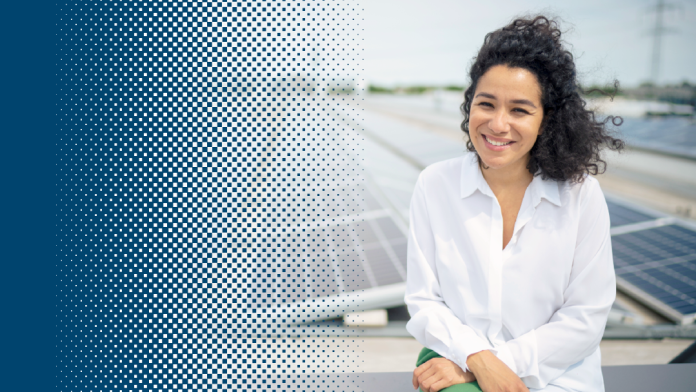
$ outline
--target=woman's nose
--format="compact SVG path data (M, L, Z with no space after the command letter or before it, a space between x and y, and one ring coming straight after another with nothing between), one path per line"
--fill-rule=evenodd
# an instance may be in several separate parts
M503 110L497 110L489 122L489 129L496 133L505 133L509 132L510 127L509 120L507 113Z

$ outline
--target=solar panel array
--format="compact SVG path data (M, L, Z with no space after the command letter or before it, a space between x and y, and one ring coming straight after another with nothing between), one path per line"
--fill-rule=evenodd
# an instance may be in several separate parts
M373 190L364 184L364 190L360 193L363 200L364 211L336 222L317 224L294 225L280 240L285 255L293 255L293 263L288 264L285 256L277 261L275 283L275 291L295 294L290 297L300 300L336 295L347 292L375 288L405 281L406 265L406 238L404 233L388 210L373 196Z
M328 235L327 249L341 243L353 257L343 257L342 265L336 265L337 272L309 269L307 298L366 289L375 289L404 282L406 270L406 230L408 223L408 203L418 174L427 164L461 155L464 150L463 140L458 135L430 132L417 124L409 124L379 112L365 112L370 128L364 129L366 158L365 183L362 194L364 210L359 221L333 227ZM676 219L666 220L664 216L610 197L607 201L613 234L612 240L618 284L618 288L677 323L690 323L696 318L696 229ZM318 280L325 286L319 287Z
M642 148L695 158L696 158L696 138L692 138L696 130L696 123L692 119L686 118L664 117L666 118L626 118L621 128L622 137L631 145Z

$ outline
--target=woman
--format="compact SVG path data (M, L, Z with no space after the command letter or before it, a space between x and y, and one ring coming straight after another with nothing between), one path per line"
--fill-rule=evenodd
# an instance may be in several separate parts
M605 122L597 121L580 96L573 57L561 46L561 33L555 21L539 16L532 19L519 19L487 36L470 70L471 85L466 91L462 109L465 119L461 127L469 136L466 156L430 165L420 175L411 201L406 302L411 318L406 328L424 346L413 379L413 386L427 392L445 389L496 391L603 391L599 344L615 294L615 277L612 257L608 208L597 181L587 174L596 174L606 167L600 156L600 146L621 150L624 144L607 133Z

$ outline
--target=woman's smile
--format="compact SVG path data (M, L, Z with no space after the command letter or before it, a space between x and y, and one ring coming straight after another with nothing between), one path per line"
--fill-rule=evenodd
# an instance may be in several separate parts
M497 138L487 135L482 135L483 138L487 147L495 151L502 151L510 146L515 141L501 139Z

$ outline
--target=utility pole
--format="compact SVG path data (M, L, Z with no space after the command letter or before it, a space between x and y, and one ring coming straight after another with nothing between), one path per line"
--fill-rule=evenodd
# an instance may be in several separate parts
M651 67L651 80L654 85L657 85L659 75L659 71L661 56L661 47L662 35L668 32L672 32L672 30L665 28L663 24L663 15L665 10L675 8L675 4L668 4L663 1L665 0L658 0L658 2L654 9L656 14L655 21L655 27L652 32L653 36L653 43Z

